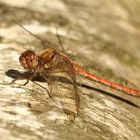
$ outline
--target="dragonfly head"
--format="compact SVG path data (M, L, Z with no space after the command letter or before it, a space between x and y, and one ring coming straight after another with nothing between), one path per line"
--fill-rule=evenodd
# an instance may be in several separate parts
M35 70L38 66L38 56L35 54L36 53L30 50L26 50L28 51L23 52L19 58L20 63L23 67L24 69L29 70Z

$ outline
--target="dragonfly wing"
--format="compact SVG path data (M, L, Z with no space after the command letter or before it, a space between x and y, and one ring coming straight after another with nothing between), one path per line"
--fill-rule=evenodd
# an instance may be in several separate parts
M72 121L78 116L79 110L79 100L78 87L76 85L67 74L63 73L57 73L57 75L54 74L50 76L50 80L49 78L50 83L48 84L50 93L55 99L56 100L60 102L61 106L61 107L68 117L70 121Z
M70 121L72 121L78 116L79 110L80 99L79 98L79 90L77 86L77 84L74 79L76 78L71 78L71 75L69 75L66 73L58 73L50 74L44 73L40 75L44 78L45 82L44 83L40 83L40 85L36 83L37 91L39 91L39 94L33 94L34 98L47 106L48 100L51 101L49 100L53 101L53 106L56 105L56 107L62 108L63 110L67 115ZM48 87L46 86L47 84L48 86Z
M56 43L52 42L47 39L46 39L46 37L44 38L33 33L23 26L23 25L17 22L15 23L20 26L22 29L24 29L25 31L28 32L29 34L32 35L34 38L38 39L42 44L45 45L47 48L55 48L55 49L59 49L59 46ZM60 40L60 39L59 40ZM60 42L60 41L59 42Z
M29 107L30 107L31 110L35 112L39 112L41 113L46 112L52 109L53 107L54 109L54 106L52 102L52 100L54 100L52 97L51 99L49 93L48 89L48 85L47 83L33 82L34 83L30 83L30 87L26 89L28 90L30 94L29 95L28 102L27 102Z

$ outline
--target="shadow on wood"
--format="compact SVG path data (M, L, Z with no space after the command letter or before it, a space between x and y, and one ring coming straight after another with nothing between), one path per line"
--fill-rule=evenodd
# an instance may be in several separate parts
M109 92L105 91L104 90L93 87L90 86L85 84L79 83L76 84L80 87L81 87L91 90L93 90L97 92L99 92L107 96L109 96L116 99L128 104L135 107L140 108L139 106L132 102L119 96L117 96ZM29 76L30 72L26 72L22 73L17 70L11 69L10 69L4 73L6 74L6 75L14 79L18 79L19 77L19 80L21 76L22 78L23 79L27 79ZM51 78L52 83L53 81L57 81L68 84L72 84L72 82L68 79L64 77L60 76L49 76L49 81ZM33 77L32 81L45 82L47 82L45 81L47 80L38 74L34 77Z

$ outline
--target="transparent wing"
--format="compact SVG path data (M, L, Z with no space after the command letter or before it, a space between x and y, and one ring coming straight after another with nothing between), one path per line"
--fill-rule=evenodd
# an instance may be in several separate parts
M50 93L56 101L60 102L61 106L61 107L68 117L69 120L72 121L78 116L79 110L79 95L78 91L79 91L77 86L73 81L67 74L63 73L56 73L58 74L54 74L49 77L49 81L52 81L48 84Z
M30 84L31 89L30 87L31 90L28 92L30 93L28 101L28 105L31 109L32 111L37 112L43 113L48 111L52 109L53 107L54 109L54 106L52 102L53 101L54 103L53 98L50 98L50 95L48 89L47 83L33 82L31 86Z
M56 43L52 42L51 42L47 39L45 38L44 40L44 38L37 35L33 33L24 27L24 26L17 22L15 22L15 23L27 32L31 35L37 39L44 45L46 45L46 47L50 48L48 47L52 48L59 49L59 47ZM57 35L59 40L59 43L61 43L60 46L63 51L64 49L60 39L60 36Z
M79 90L77 86L73 81L67 74L63 73L57 73L47 76L45 76L43 75L45 81L43 82L33 82L32 90L30 96L28 105L32 107L30 108L34 111L40 112L44 112L49 110L55 107L59 107L58 108L63 110L63 111L67 116L70 121L74 121L75 117L77 117L79 112L79 103L80 105L79 98Z

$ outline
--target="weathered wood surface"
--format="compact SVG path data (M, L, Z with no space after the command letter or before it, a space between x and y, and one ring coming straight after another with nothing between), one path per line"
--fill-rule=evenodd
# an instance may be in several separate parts
M18 61L19 54L28 49L32 49L38 51L46 48L40 44L40 42L28 34L15 24L13 20L19 21L27 28L35 34L42 35L46 38L57 41L56 32L56 25L58 27L61 38L66 51L73 59L82 65L92 73L96 74L110 80L115 81L140 90L140 54L140 35L139 31L140 27L139 9L140 3L138 0L120 0L106 0L108 1L100 0L79 0L75 1L71 0L25 0L21 1L17 0L0 0L0 34L1 38L0 43L0 110L0 140L36 140L40 139L45 140L78 140L85 140L89 139L96 140L140 140L140 99L128 96L123 93L119 92L82 78L81 81L93 88L92 89L79 87L82 90L81 97L80 113L79 117L75 119L74 123L69 122L66 116L61 109L58 109L56 105L51 105L49 98L43 105L41 102L33 102L30 107L27 105L31 91L27 89L33 89L31 81L25 88L21 88L16 84L12 85L4 85L4 83L9 83L12 79L5 74L6 70L13 69L21 71L23 70Z

